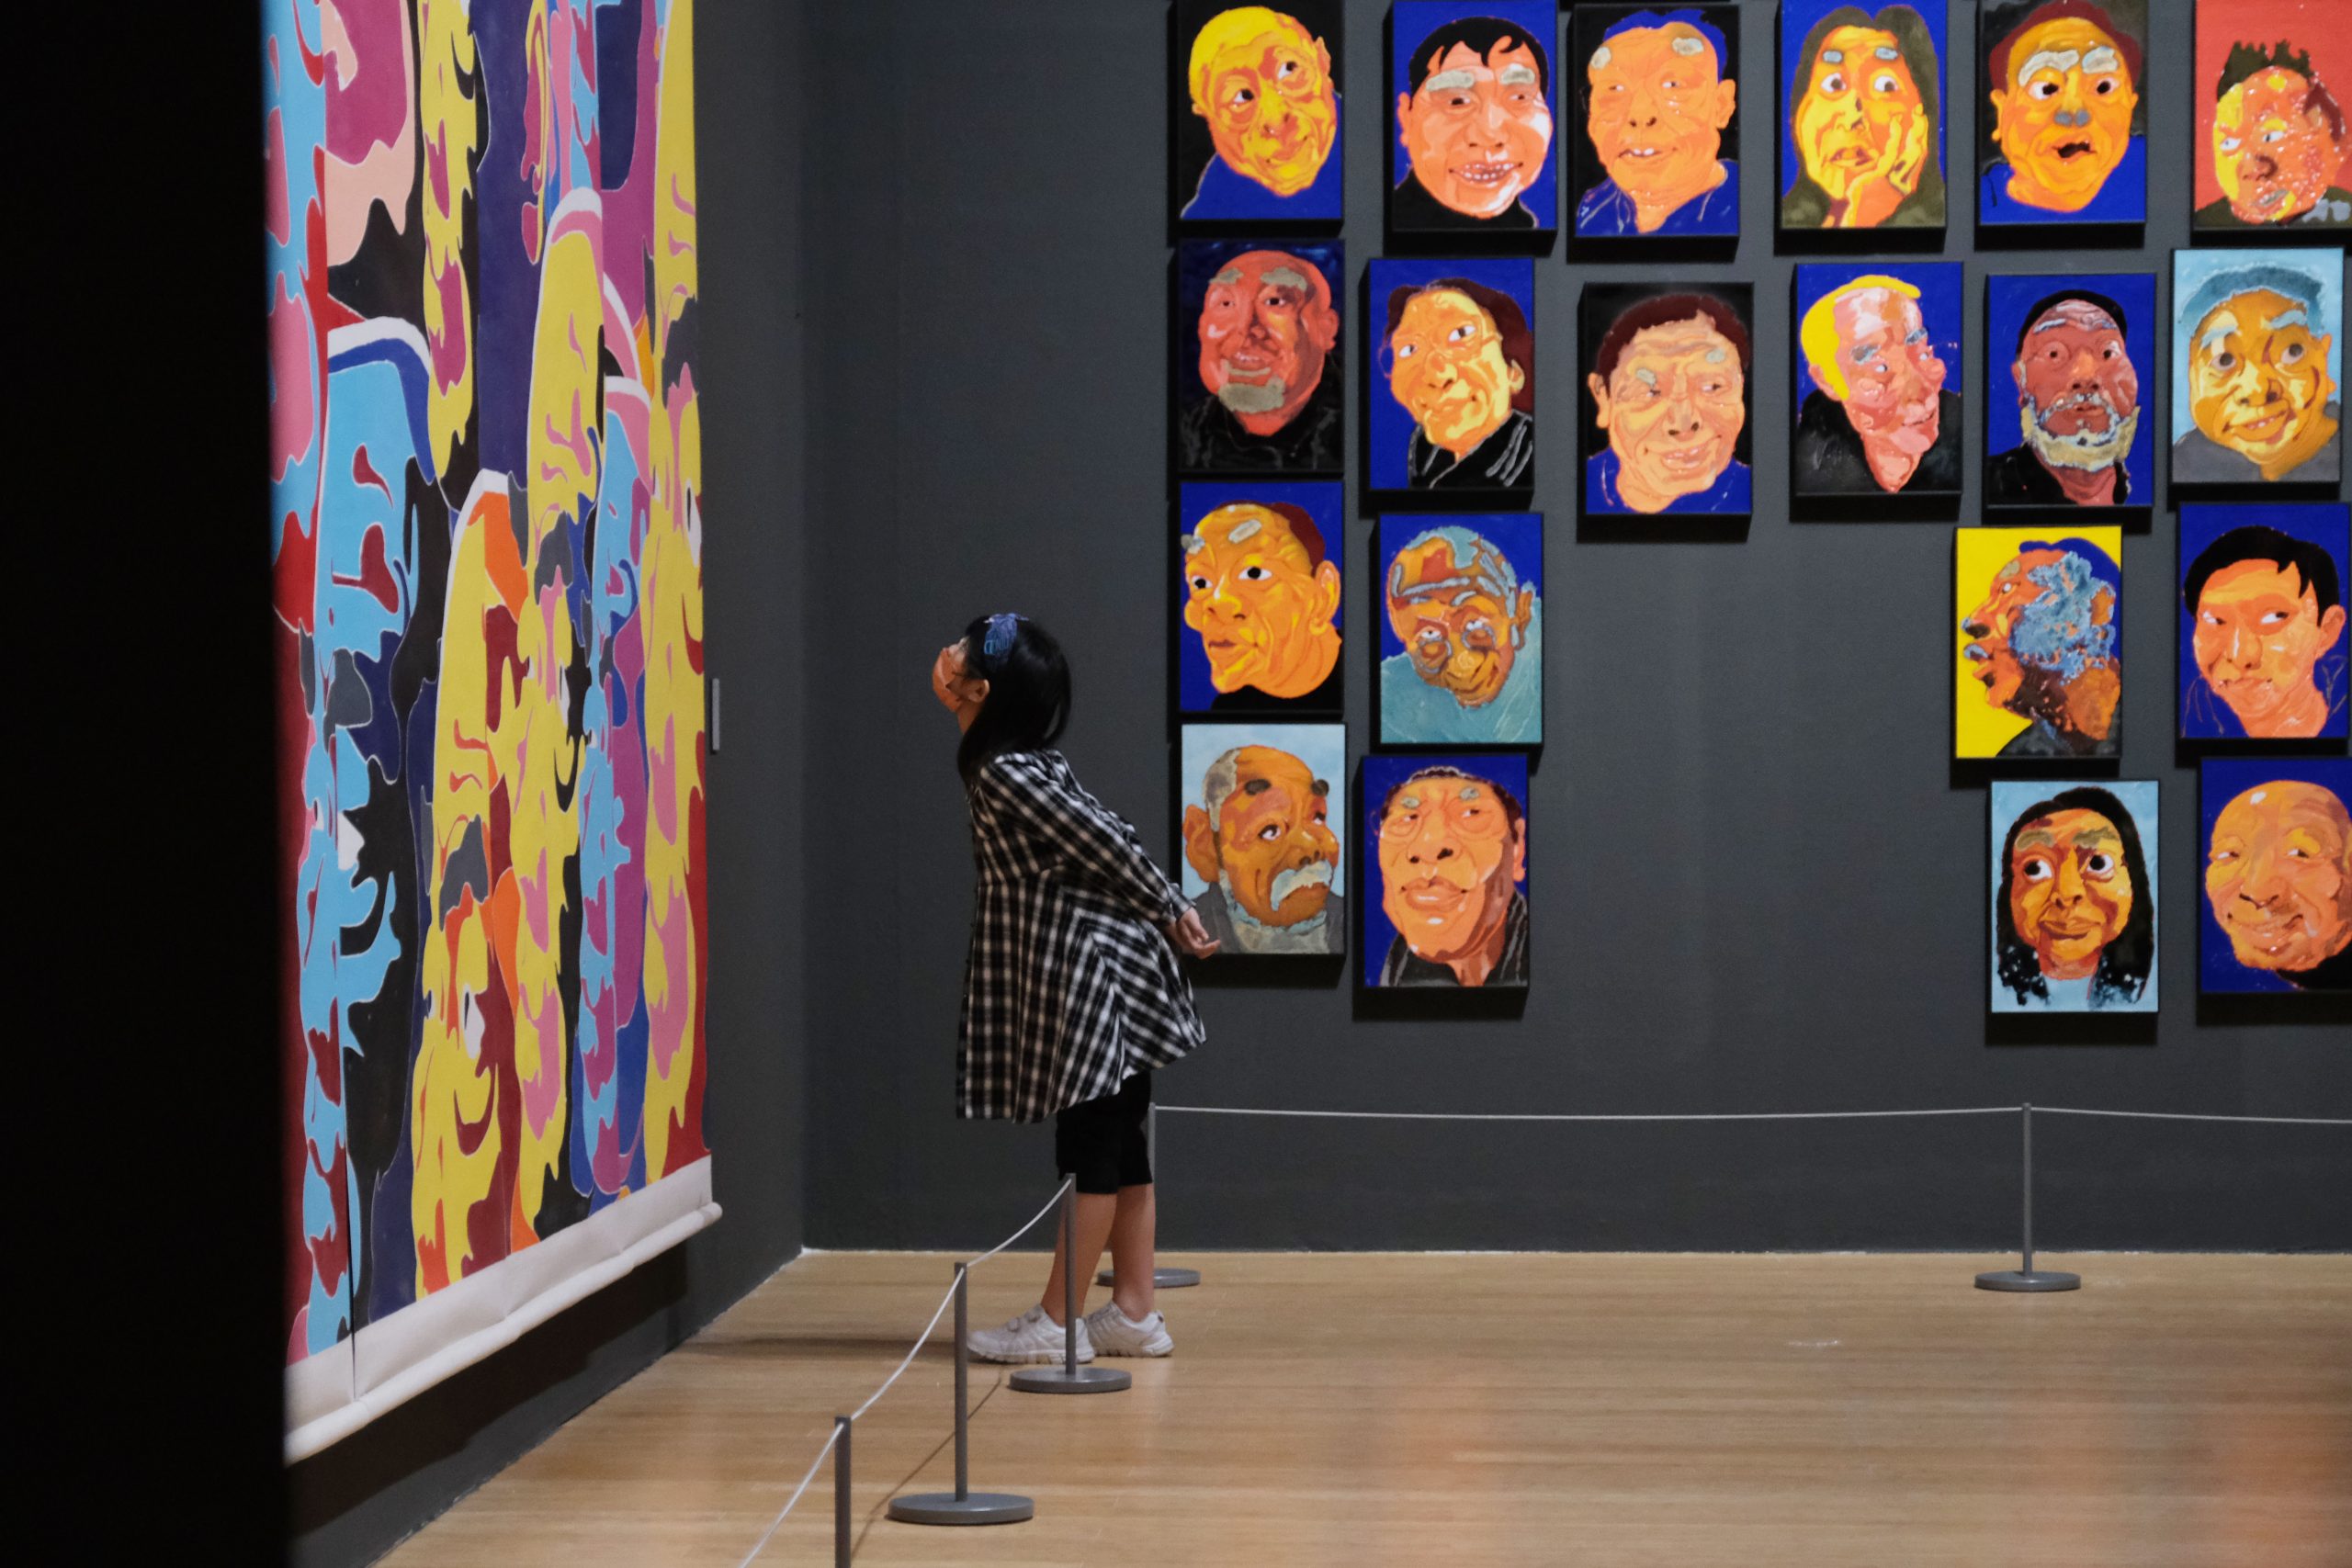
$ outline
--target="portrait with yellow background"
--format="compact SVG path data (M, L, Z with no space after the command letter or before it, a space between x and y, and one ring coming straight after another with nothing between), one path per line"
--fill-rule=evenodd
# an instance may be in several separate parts
M2024 528L1963 526L1955 531L1952 688L1955 758L2114 756L2120 747L2122 530L2111 526Z

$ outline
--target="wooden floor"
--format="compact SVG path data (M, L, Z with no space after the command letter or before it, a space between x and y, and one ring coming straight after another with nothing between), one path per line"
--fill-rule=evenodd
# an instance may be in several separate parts
M882 1517L890 1494L950 1487L950 1367L943 1334L854 1433L859 1564L1577 1564L1583 1568L1926 1568L2352 1565L2352 1258L2095 1255L2042 1261L2085 1274L2079 1293L1998 1296L1970 1287L1989 1256L1181 1255L1207 1282L1162 1298L1180 1348L1172 1360L1136 1363L1132 1392L1078 1399L1012 1393L998 1368L974 1367L973 1484L1034 1495L1034 1522L982 1529L922 1529ZM940 1256L826 1254L806 1258L414 1537L388 1560L399 1568L739 1564L808 1464L837 1412L855 1407L903 1354L951 1272ZM762 1564L829 1564L832 1541L828 1470L759 1558ZM1034 1299L1041 1260L1015 1254L975 1275L974 1322L997 1323Z

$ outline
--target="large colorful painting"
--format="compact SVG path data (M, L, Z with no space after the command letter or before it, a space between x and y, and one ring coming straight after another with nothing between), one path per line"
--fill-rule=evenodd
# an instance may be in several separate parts
M1993 964L1991 1007L1993 1011L2156 1011L2158 1003L2159 788L2155 781L2051 784L1996 780L1989 790L1993 854L1990 869Z
M1342 465L1344 373L1340 356L1345 274L1340 241L1193 240L1177 247L1176 458L1179 470L1189 473L1337 474Z
M2341 393L2344 254L2332 249L2186 249L2175 253L2172 353L2172 482L2177 486L2263 487L2278 483L2331 485L2341 478Z
M2120 753L2122 659L2121 529L2111 525L2062 531L1966 526L1955 531L1956 649L1954 706L1956 759L2072 759L2115 756Z
M1781 74L1786 107L1781 120L1780 228L1785 231L1889 228L1942 229L1948 219L1943 170L1946 27L1942 0L1869 6L1831 0L1781 0Z
M1962 487L1963 267L1960 263L1801 264L1795 270L1795 429L1790 472L1794 497L1958 494Z
M1391 14L1391 182L1386 222L1393 231L1544 232L1556 229L1557 193L1553 160L1556 94L1552 60L1558 16L1554 0L1396 0Z
M2347 735L2346 585L2352 583L2352 542L2346 539L2352 510L2342 504L2233 506L2192 503L2180 508L2178 671L2182 738L2303 741Z
M2154 420L2149 412L2157 383L2153 346L2158 337L2154 275L2134 274L1996 275L1986 279L1985 362L1988 386L1984 501L1988 509L2150 508L2154 491Z
M1416 746L1537 746L1543 742L1543 516L1537 513L1467 515L1414 514L1384 517L1378 526L1377 558L1385 603L1377 695L1380 739L1384 744Z
M2141 85L2146 81L2147 0L1988 0L1978 19L1978 220L1981 225L2140 224L2146 219L2146 108Z
M281 778L289 1122L286 1129L289 1452L309 1451L578 1295L578 1280L712 1217L705 1144L705 787L692 0L476 6L433 0L265 0L266 258L272 400L270 467Z
M1586 515L1683 513L1746 516L1752 505L1749 422L1753 301L1749 284L1587 284L1578 309L1583 352L1579 425L1584 473L1581 502Z
M1530 915L1527 893L1528 764L1521 754L1493 752L1453 756L1373 754L1362 761L1362 796L1365 811L1363 880L1374 892L1363 903L1363 980L1368 987L1524 987L1530 981Z
M1344 953L1346 939L1345 865L1339 827L1342 814L1332 811L1333 790L1344 778L1346 750L1343 724L1186 723L1182 733L1179 812L1182 888L1212 937L1223 942L1223 957L1329 956Z
M1533 263L1528 259L1431 260L1381 258L1369 264L1369 330L1376 333L1374 359L1381 384L1371 390L1367 463L1374 489L1396 491L1431 490L1528 492L1534 482L1536 374Z
M1277 713L1337 715L1340 711L1343 678L1342 486L1339 481L1189 482L1181 487L1177 620L1179 712L1189 714Z
M2205 759L2200 764L2199 847L2203 880L2199 951L2200 991L2211 993L2352 992L2352 761L2340 756L2303 758L2238 757Z
M2352 124L2347 124L2345 98L2352 94L2352 33L2346 28L2340 0L2197 0L2193 69L2195 173L2194 231L2265 230L2286 237L2352 228Z
M1649 8L1629 6L1578 6L1572 14L1572 76L1580 78L1578 128L1571 164L1577 198L1573 230L1579 238L1736 236L1739 227L1737 84L1740 13L1735 5Z
M1275 6L1235 6L1217 0L1182 0L1177 8L1175 65L1181 75L1170 95L1179 219L1194 223L1306 220L1335 225L1343 214L1343 147L1340 85L1344 78L1341 0L1286 0Z

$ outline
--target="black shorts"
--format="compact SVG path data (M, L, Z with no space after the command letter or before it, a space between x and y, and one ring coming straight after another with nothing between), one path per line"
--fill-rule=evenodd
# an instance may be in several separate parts
M1057 1113L1055 1144L1057 1174L1076 1177L1076 1190L1088 1194L1111 1194L1125 1187L1146 1185L1153 1181L1145 1124L1151 1100L1152 1073L1147 1068L1126 1078L1114 1093L1068 1107Z

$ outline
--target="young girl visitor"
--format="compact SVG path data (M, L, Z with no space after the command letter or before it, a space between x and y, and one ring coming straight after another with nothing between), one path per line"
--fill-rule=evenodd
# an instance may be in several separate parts
M1077 1355L1167 1356L1174 1346L1154 1298L1156 1208L1145 1128L1153 1069L1179 1060L1205 1038L1177 953L1204 958L1217 951L1196 912L1146 852L1134 829L1085 791L1054 744L1069 718L1069 670L1057 640L1025 616L1005 614L977 619L933 662L933 689L963 730L957 761L967 795L978 880L958 1048L958 1114L1033 1122L1055 1116L1057 1170L1076 1179L1075 1259L1057 1250L1038 1304L998 1328L972 1332L970 1353L998 1362L1052 1362L1064 1355L1063 1270L1077 1268L1080 1301L1108 1238L1114 1269L1113 1301L1079 1324Z

